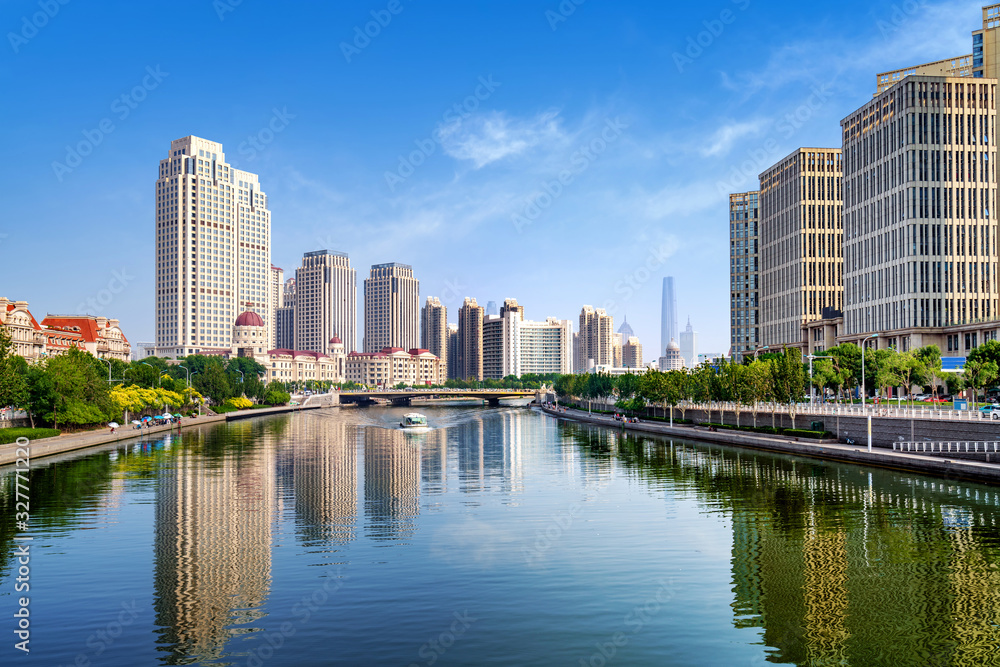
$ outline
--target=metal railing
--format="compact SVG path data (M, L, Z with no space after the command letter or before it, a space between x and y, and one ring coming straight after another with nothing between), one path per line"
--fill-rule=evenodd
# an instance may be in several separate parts
M940 442L922 441L914 442L892 442L894 451L918 453L1000 453L1000 442L996 441L944 441Z
M1000 412L990 413L974 410L962 410L915 407L895 407L890 404L870 405L819 404L815 405L798 404L794 411L796 416L824 416L887 417L909 419L932 419L950 421L974 422L993 419L1000 419ZM716 402L714 403L684 403L683 408L687 410L736 412L737 404L729 402ZM759 403L758 416L774 413L781 414L791 414L788 404ZM741 414L751 414L753 410L751 405L743 404L738 407ZM675 411L681 408L675 406Z

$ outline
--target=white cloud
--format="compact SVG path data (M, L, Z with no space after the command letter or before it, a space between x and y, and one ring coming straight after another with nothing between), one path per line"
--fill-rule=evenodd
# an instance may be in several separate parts
M735 143L744 137L756 134L764 127L765 122L759 119L750 121L728 123L720 127L712 136L707 146L700 151L703 156L723 156L729 153Z
M476 170L510 156L521 155L535 147L544 144L559 143L564 135L560 126L560 120L556 111L548 111L526 120L513 119L501 112L475 115L463 120L458 120L437 129L445 153L459 160L472 161Z

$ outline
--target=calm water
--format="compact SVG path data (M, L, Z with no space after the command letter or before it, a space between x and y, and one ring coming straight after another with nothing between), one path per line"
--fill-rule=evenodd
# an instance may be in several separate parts
M428 408L432 431L416 435L391 428L406 409L326 411L226 424L44 465L39 461L31 477L31 662L40 665L711 665L1000 665L1000 549L997 490L985 486L668 440L626 437L610 430L551 419L526 409ZM14 645L14 481L8 470L0 479L3 514L0 518L0 664L22 664Z

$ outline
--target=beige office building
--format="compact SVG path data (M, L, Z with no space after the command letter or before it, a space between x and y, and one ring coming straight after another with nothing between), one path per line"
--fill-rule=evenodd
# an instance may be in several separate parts
M458 379L464 379L483 380L484 344L483 324L484 320L484 309L478 305L475 298L465 298L463 305L459 310L458 334L456 368Z
M590 365L613 366L613 343L612 336L614 332L613 317L603 309L595 309L589 305L584 305L579 316L579 333L576 347L577 357L575 364L576 372L585 371Z
M997 264L995 107L996 79L909 76L842 120L845 166L845 291L844 328L839 340L859 340L878 333L878 347L894 346L903 351L936 343L945 356L956 356L997 335Z
M446 374L448 367L448 339L447 308L443 305L438 297L427 297L426 302L421 311L421 347L427 350L439 358L441 366Z
M304 253L301 266L296 270L294 309L294 349L327 353L331 339L337 338L343 343L346 353L356 351L356 270L351 267L347 253L325 250Z
M729 198L730 268L731 356L737 360L761 346L760 317L760 268L759 245L760 220L759 191L731 194ZM692 351L685 359L687 366L695 367L697 353Z
M270 336L273 323L270 268L271 220L267 196L262 192L257 175L234 168L226 160L221 144L191 135L171 142L168 157L160 162L156 186L155 331L157 356L176 357L196 353L203 349L225 347L231 344L231 323L244 308L257 312L266 323Z
M372 265L369 278L364 281L364 297L365 301L363 350L369 353L378 352L387 347L397 347L409 350L417 348L420 334L419 281L414 278L411 266L398 263Z
M842 205L842 180L843 168L841 150L826 148L800 148L760 175L760 265L761 343L774 349L789 346L804 348L804 327L807 322L822 319L825 308L828 315L843 308Z

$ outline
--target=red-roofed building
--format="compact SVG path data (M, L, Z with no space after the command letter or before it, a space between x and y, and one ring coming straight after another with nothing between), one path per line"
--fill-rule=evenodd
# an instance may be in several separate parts
M121 330L118 320L86 315L47 315L40 324L31 314L25 301L13 302L6 298L0 298L0 324L10 332L15 348L15 353L29 361L35 361L44 356L56 356L74 347L87 351L100 358L115 359L128 362L132 347Z
M10 301L9 299L0 297L0 323L11 335L15 353L29 361L34 361L45 354L46 339L41 327L28 309L28 303L24 301Z
M442 380L440 361L438 357L423 349L413 349L408 352L400 348L387 347L376 353L364 353L352 352L346 356L346 380L369 386L391 387L401 383L410 386L424 386L441 384Z

